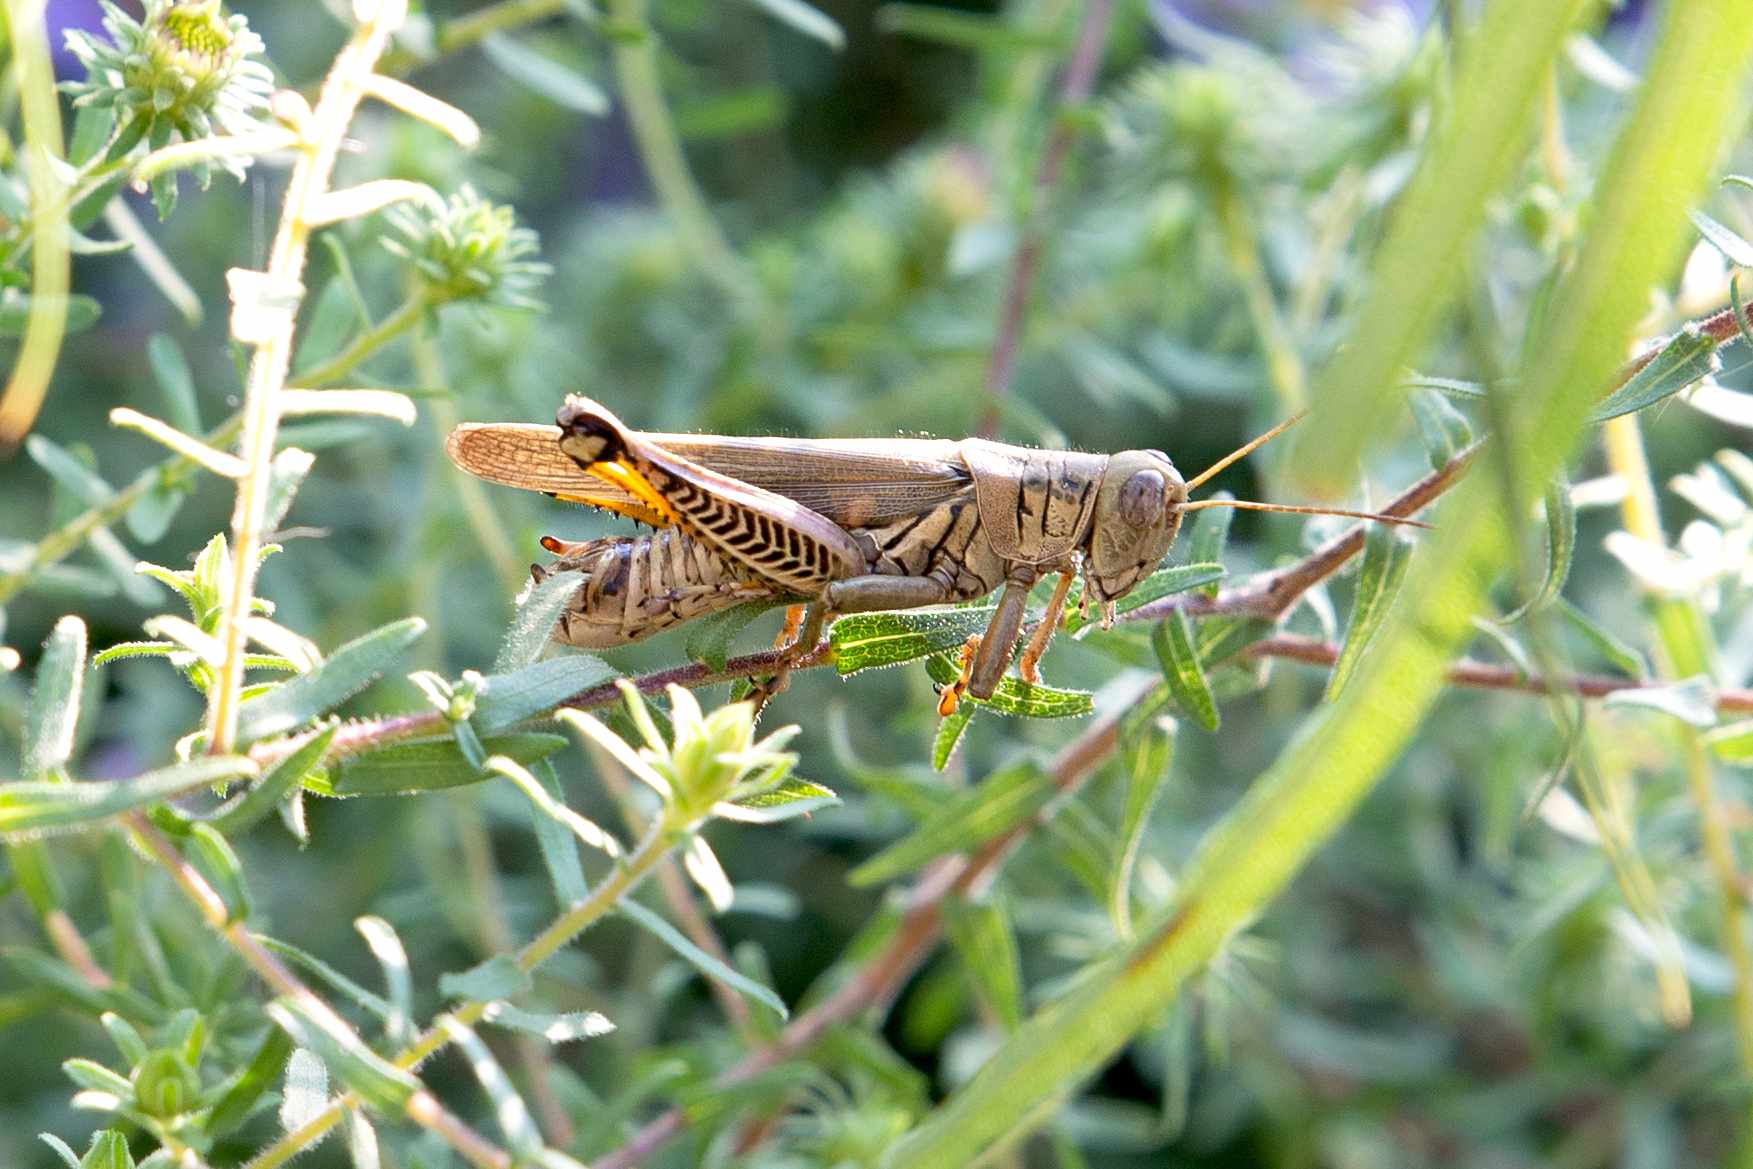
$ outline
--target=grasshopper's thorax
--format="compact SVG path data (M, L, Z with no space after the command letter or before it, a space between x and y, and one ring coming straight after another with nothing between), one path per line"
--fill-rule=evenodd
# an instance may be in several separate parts
M1083 571L1087 598L1102 606L1124 595L1157 567L1175 541L1187 495L1185 482L1165 453L1155 450L1134 450L1112 454L1103 475L1084 545Z

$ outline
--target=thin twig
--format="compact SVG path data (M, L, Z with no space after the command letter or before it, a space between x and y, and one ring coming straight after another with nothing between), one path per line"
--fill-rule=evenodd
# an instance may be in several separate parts
M1048 207L1066 156L1078 130L1065 115L1070 108L1088 99L1103 55L1112 8L1112 0L1087 0L1077 43L1061 81L1056 120L1045 147L1032 186L1032 202L1025 212L1023 229L1003 295L995 339L987 371L986 386L989 403L976 432L983 437L993 437L999 425L1002 401L1009 391L1014 376L1027 304L1042 251Z
M1447 681L1459 687L1539 694L1558 692L1598 699L1614 694L1663 687L1667 682L1659 678L1638 678L1593 674L1563 675L1555 686L1546 678L1525 672L1514 666L1493 664L1465 658L1450 664ZM1337 662L1341 647L1323 640L1292 634L1277 634L1253 643L1241 652L1245 657L1278 658L1327 667ZM1722 714L1753 714L1753 688L1724 688L1715 693L1715 707Z

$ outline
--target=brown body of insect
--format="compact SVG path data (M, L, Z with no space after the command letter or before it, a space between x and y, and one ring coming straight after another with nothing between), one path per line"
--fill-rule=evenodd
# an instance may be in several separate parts
M748 600L796 601L810 605L797 647L812 647L827 616L964 601L1002 590L987 632L964 653L964 678L945 700L946 713L962 687L979 699L991 696L1015 652L1031 587L1050 574L1061 578L1019 666L1028 681L1060 617L1073 575L1082 574L1085 599L1104 613L1156 567L1172 545L1185 512L1204 506L1238 506L1232 501L1188 502L1189 485L1162 451L1140 450L1108 454L1041 450L981 440L803 440L647 433L631 430L593 400L569 395L553 427L468 423L451 432L446 448L454 462L477 477L620 513L660 528L653 535L544 545L561 557L545 571L581 569L587 578L556 626L556 639L590 649L623 644ZM1271 435L1267 435L1194 480L1193 487Z

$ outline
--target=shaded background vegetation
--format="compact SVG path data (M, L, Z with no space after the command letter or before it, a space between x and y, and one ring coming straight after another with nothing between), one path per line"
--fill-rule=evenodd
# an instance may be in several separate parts
M409 178L505 203L542 238L541 311L450 304L364 364L356 383L408 388L422 409L412 428L374 419L295 423L296 442L320 456L261 575L280 622L329 647L408 613L432 622L406 663L449 676L490 663L539 537L620 530L611 522L519 493L467 486L442 456L442 435L456 420L547 420L564 392L590 393L645 429L812 435L971 434L996 404L1001 438L1098 450L1160 446L1190 474L1289 412L1355 312L1369 261L1450 85L1449 11L1395 3L1123 3L1114 8L1092 100L1053 112L1081 6L1050 0L951 8L822 3L846 38L838 52L759 5L656 0L664 94L737 267L717 274L654 196L616 90L603 23L561 17L409 74L482 124L484 145L468 155L427 125L372 107L356 122L344 179ZM1734 957L1720 948L1718 895L1669 714L1632 704L1592 709L1590 741L1661 912L1630 905L1579 799L1541 786L1571 753L1548 705L1529 695L1451 690L1383 784L1285 895L1116 1061L1012 1156L1016 1165L1687 1165L1741 1155L1749 1106L1733 1017ZM746 1164L866 1164L993 1051L1014 1023L1121 938L1090 872L1115 850L1129 779L1111 766L1009 864L991 902L1014 956L970 928L912 978L867 1039L843 1039L789 1089L803 1105ZM778 827L715 826L710 837L738 892L715 926L733 952L792 1004L850 950L884 898L845 879L852 866L904 830L931 788L966 784L1075 735L1076 724L980 717L942 776L928 766L938 717L925 671L910 667L841 680L810 670L767 713L766 726L798 722L800 771L840 792L844 804ZM381 976L351 923L378 913L408 945L425 1016L436 979L536 931L553 910L520 795L483 785L406 799L307 801L308 845L268 822L241 842L259 915L274 933L372 986ZM161 452L106 420L116 405L164 414L164 392L143 354L160 333L187 355L206 426L235 408L243 360L226 336L224 270L263 263L285 170L268 162L182 199L155 234L206 310L189 323L126 256L78 258L73 286L102 302L103 318L67 346L37 430L123 484ZM1753 413L1733 347L1718 383L1640 416L1669 531L1689 533L1669 562L1625 542L1606 463L1592 441L1573 472L1585 485L1565 598L1638 654L1662 654L1642 597L1654 588L1698 602L1714 638L1716 682L1743 687L1753 664L1747 479L1738 464L1698 471L1719 449L1744 447ZM1466 258L1465 291L1419 370L1481 384L1510 372L1590 210L1591 183L1657 30L1657 5L1593 11L1555 74L1552 107ZM703 980L643 931L609 920L543 975L554 1005L603 1011L618 1028L538 1065L589 1157L619 1144L616 1118L695 1091L743 1045ZM1138 856L1136 899L1164 905L1193 846L1322 701L1324 674L1284 661L1219 675L1225 720L1214 734L1183 718ZM112 1057L102 1029L9 965L0 969L0 1162L51 1165L39 1129L82 1146L92 1119L70 1109L62 1059ZM254 1015L252 984L164 883L134 870L118 839L61 848L70 904L103 953L131 901L219 1032ZM94 649L132 638L168 598L90 549L6 603L0 641L23 651L23 669L0 677L0 738L17 739L35 651L62 612L84 617ZM80 776L121 777L165 764L202 702L157 661L120 661L92 675ZM357 326L355 295L381 320L417 280L374 218L338 227L314 250L296 371L335 353ZM317 5L242 4L285 85L311 86L348 33ZM33 542L81 504L21 455L0 466L0 540ZM203 479L156 540L121 535L133 555L181 569L230 516L231 493ZM1224 558L1232 578L1294 558L1341 525L1239 514ZM1432 466L1412 409L1358 423L1391 437L1359 472L1353 499L1378 502ZM1662 289L1644 337L1727 304L1729 263L1703 243ZM1012 384L994 395L989 367L1016 246L1031 232L1043 242ZM1148 652L1144 634L1119 632L1116 652L1061 636L1045 663L1049 682L1098 691ZM1285 451L1269 448L1218 481L1244 499L1291 499ZM1353 585L1341 578L1290 616L1290 630L1333 641L1342 632ZM572 751L561 765L574 804L607 825L618 813L588 762ZM1484 626L1474 655L1531 670L1521 629ZM664 1163L735 1163L733 1142L708 1124ZM0 900L0 939L15 950L42 945L24 898ZM682 661L683 635L610 655L628 673ZM357 715L419 706L415 687L393 676L348 709ZM1730 229L1753 222L1753 195L1726 187L1705 208ZM1049 198L1035 189L1042 153L1057 132L1072 143ZM1744 773L1717 767L1721 814L1744 826ZM446 1164L441 1146L385 1140L394 1164ZM269 1113L213 1157L233 1165L273 1127ZM425 1078L467 1100L467 1068L447 1058ZM1655 970L1675 963L1691 993L1684 1012ZM1623 665L1580 637L1580 669ZM93 24L94 9L52 3L57 21ZM299 1163L343 1164L337 1140ZM436 27L470 6L431 4Z

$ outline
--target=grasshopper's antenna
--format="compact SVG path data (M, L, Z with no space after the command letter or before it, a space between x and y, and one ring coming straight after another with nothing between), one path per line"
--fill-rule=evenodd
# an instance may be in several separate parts
M1296 413L1284 421L1225 456L1186 484L1189 493L1234 463L1250 454L1303 420L1308 412L1304 410Z
M1181 504L1180 511L1190 511L1218 507L1269 512L1311 515L1324 515L1358 519L1388 524L1430 529L1433 525L1407 517L1375 512L1280 504L1240 500L1210 499Z

